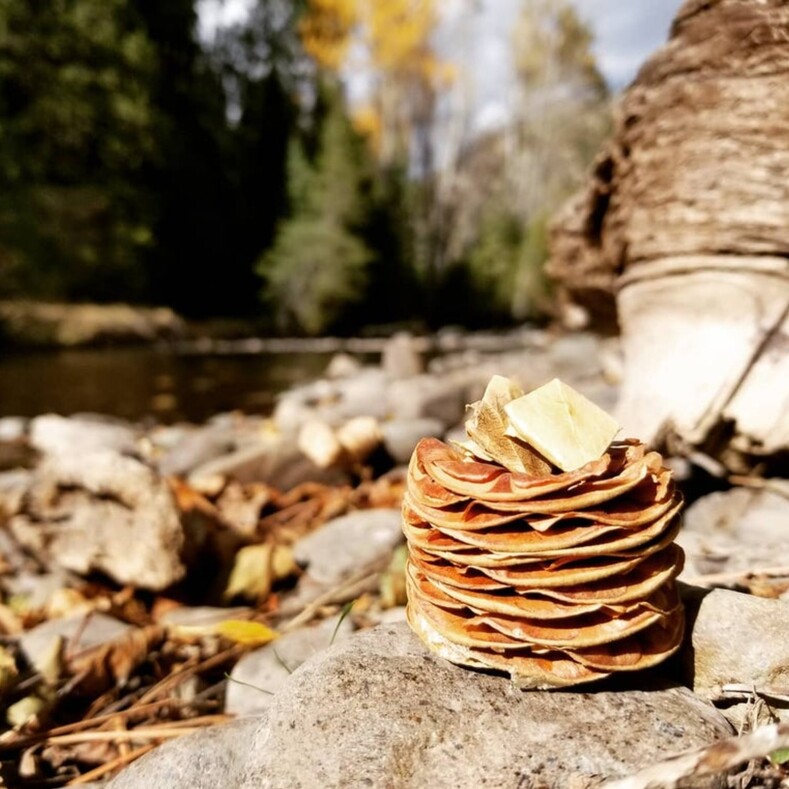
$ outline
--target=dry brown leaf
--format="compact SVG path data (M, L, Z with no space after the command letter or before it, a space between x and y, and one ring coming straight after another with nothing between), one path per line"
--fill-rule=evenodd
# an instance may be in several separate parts
M544 475L550 473L551 467L534 449L520 439L506 434L509 423L505 407L513 401L523 396L523 390L518 384L502 376L497 375L492 377L481 400L470 405L471 416L465 423L466 432L473 443L478 446L491 458L509 470L536 475Z
M124 633L116 639L73 655L66 655L66 664L69 674L80 679L77 685L80 692L86 695L97 695L116 685L123 685L129 678L135 669L146 660L152 648L163 640L165 635L165 629L157 624L142 628L134 628Z

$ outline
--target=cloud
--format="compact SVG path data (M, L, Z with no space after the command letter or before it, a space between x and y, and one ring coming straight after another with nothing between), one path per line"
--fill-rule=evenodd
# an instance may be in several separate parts
M621 89L633 79L642 63L667 40L671 22L683 0L650 0L646 2L624 2L620 0L572 0L581 18L589 24L595 35L594 51L600 68L610 86L615 90Z

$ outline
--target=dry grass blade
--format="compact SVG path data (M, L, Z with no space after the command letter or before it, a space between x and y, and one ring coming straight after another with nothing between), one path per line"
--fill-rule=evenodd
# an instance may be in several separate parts
M93 769L79 776L71 781L67 785L69 786L86 784L100 779L119 768L126 766L155 748L158 743L150 743L133 750L132 750Z
M789 747L789 723L766 725L747 735L721 740L703 748L662 761L626 778L606 782L598 789L677 789L686 779L723 773L753 759L761 759L778 750Z
M232 716L224 714L216 714L178 721L171 721L149 726L142 726L132 729L100 731L88 731L47 737L43 742L47 745L69 745L78 743L104 741L120 743L142 739L171 738L194 732L204 727L220 724L232 720Z
M164 678L141 697L139 703L143 704L153 701L162 694L170 691L184 680L199 672L215 668L240 656L245 648L237 644L227 649L201 661L190 662L178 671L171 674Z
M347 579L321 595L279 629L280 634L284 634L310 622L322 607L334 603L345 602L358 596L365 591L369 591L369 587L378 583L380 571L384 568L386 561L377 563L372 570L368 566L362 571L351 576Z
M709 574L686 578L686 582L698 586L704 586L706 587L718 585L744 584L750 580L757 576L778 578L789 577L789 565L778 566Z

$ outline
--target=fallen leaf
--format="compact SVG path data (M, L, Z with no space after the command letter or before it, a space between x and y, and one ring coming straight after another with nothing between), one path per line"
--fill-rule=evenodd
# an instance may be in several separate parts
M789 763L789 748L782 748L776 750L769 754L769 758L771 762L775 765L783 765Z
M166 629L156 624L142 628L132 628L111 641L82 651L74 655L66 655L66 667L70 675L79 679L77 686L82 695L97 695L116 685L124 685L136 668L146 660L153 647L163 640Z
M5 691L8 687L12 685L18 675L18 670L16 666L16 662L12 654L4 647L0 645L0 692Z
M509 423L505 408L512 402L523 396L523 390L518 384L502 376L495 375L491 379L481 400L468 406L472 415L464 424L470 440L492 459L511 471L539 475L550 473L551 467L532 447L523 442L519 436L512 436L507 434Z
M558 379L554 380L505 405L504 409L510 425L507 433L526 442L563 471L572 471L602 456L620 429L616 421L595 404Z
M46 705L45 701L37 696L32 695L23 698L17 702L9 706L6 712L6 721L14 728L21 728L43 710Z
M271 590L273 583L272 561L273 546L267 542L242 548L237 552L232 570L223 597L228 600L240 596L250 600L254 599L265 600Z
M344 452L343 448L335 433L329 425L317 419L313 419L305 423L300 430L297 440L297 446L305 456L320 468L329 468L340 460Z
M245 620L228 620L204 625L174 626L170 628L171 636L185 638L202 638L210 636L219 636L238 644L249 646L256 646L263 645L277 638L279 634L273 629L262 623Z
M381 575L379 583L381 607L385 609L403 605L407 602L406 595L406 580L405 571L408 554L408 547L404 544L397 547L388 566Z
M23 631L23 625L19 616L7 605L0 604L0 633L7 635L13 635Z
M263 601L268 597L275 582L298 571L291 549L286 546L263 543L244 547L237 552L232 570L224 594L225 599L231 599L238 596L251 600Z
M46 605L46 614L51 619L59 618L79 614L85 614L97 607L96 603L87 599L82 593L75 589L71 588L62 588L54 591L50 596Z
M336 437L340 444L350 457L357 461L362 461L369 456L372 452L382 441L382 434L377 419L370 416L360 416L352 419L341 426L336 432Z

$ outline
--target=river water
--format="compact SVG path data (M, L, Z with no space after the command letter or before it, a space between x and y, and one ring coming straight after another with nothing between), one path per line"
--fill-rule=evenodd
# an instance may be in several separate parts
M183 420L199 422L218 412L239 409L249 413L270 412L276 394L292 386L321 375L331 355L319 352L257 353L209 353L150 347L120 347L115 348L53 350L32 352L0 352L0 416L29 416L52 412L67 415L82 412L103 413L137 421L150 418L162 423Z

